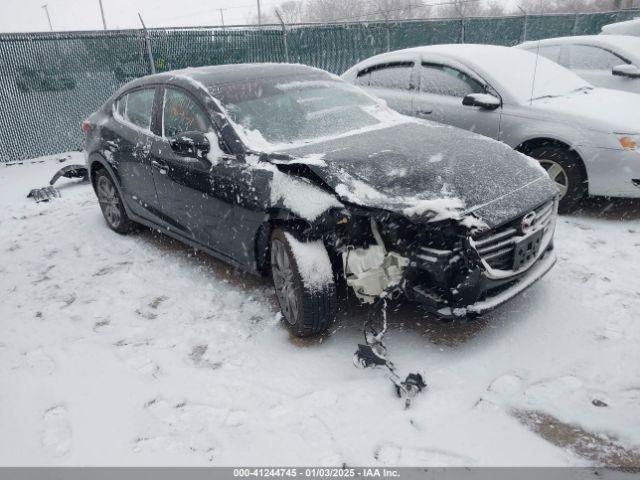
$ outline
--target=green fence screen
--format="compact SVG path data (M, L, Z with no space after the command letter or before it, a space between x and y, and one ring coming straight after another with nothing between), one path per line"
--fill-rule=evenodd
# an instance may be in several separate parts
M149 33L156 70L163 71L192 66L250 62L281 62L288 61L316 66L338 74L360 60L385 51L421 45L462 42L513 45L523 40L582 34L598 34L602 25L634 18L639 11L622 11L613 13L523 16L517 17L459 19L288 26L285 34L279 26L232 28L152 29ZM150 73L150 67L143 32L138 30L118 31L0 34L0 162L11 162L80 148L82 138L80 127L82 120L95 110L121 85L132 79Z

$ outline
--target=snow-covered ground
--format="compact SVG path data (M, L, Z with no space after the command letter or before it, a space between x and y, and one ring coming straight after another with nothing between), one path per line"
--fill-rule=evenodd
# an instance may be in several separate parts
M281 323L269 281L246 275L149 230L122 237L107 229L90 186L65 179L59 183L62 198L40 205L24 197L29 189L44 185L61 164L50 159L45 162L0 167L0 465L429 465L640 465L640 203L616 202L608 207L594 203L582 214L560 218L556 239L559 262L553 272L521 296L481 320L466 325L436 323L409 306L394 305L389 313L388 353L401 373L422 370L430 387L405 411L383 370L358 370L352 362L364 318L377 312L353 304L343 305L339 322L329 335L307 342L290 337ZM82 161L79 154L65 163Z

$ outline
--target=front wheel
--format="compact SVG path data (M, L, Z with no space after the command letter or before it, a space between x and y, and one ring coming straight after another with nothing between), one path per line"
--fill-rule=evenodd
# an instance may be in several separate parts
M104 170L100 170L96 173L95 186L96 194L104 217L109 227L118 233L123 234L130 233L133 229L135 224L128 218L123 204L116 187L110 175Z
M280 308L286 325L293 334L299 337L306 337L316 335L326 330L335 318L336 306L336 292L330 260L325 246L321 241L309 242L300 242L293 235L277 228L271 235L271 268L273 283Z
M556 186L560 196L559 211L562 213L568 213L575 210L579 204L588 195L588 189L587 176L583 165L575 153L562 148L552 147L540 147L531 151L528 155L538 160Z

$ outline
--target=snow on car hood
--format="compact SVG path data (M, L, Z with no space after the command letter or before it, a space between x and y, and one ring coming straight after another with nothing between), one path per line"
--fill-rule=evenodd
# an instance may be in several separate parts
M533 107L542 110L559 114L565 117L569 115L579 124L588 129L606 133L617 133L636 134L640 133L640 95L623 91L598 88L575 92L571 94L555 97L541 98L533 102Z
M407 122L372 131L359 132L353 135L280 151L299 159L322 155L322 163L310 162L307 166L333 189L341 200L363 206L390 210L419 221L436 221L451 217L461 220L468 226L483 226L494 227L526 213L552 197L557 192L545 172L536 161L514 151L504 144L460 129L427 122Z

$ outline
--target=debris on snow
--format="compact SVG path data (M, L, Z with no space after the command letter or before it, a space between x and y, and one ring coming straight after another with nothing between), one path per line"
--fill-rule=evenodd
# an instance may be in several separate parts
M77 165L68 165L62 168L54 174L49 183L50 185L54 185L57 180L61 177L70 178L80 178L84 181L88 180L89 174L86 165Z
M370 319L365 320L363 330L365 344L358 344L358 348L353 357L354 366L364 368L382 366L386 367L390 373L389 378L395 386L395 390L398 397L404 400L405 409L409 408L415 395L427 387L421 373L410 373L403 381L396 371L395 365L387 359L387 349L383 342L383 338L387 330L387 303L386 298L381 298L382 329L379 332L374 328Z
M27 198L33 198L36 203L47 202L53 198L60 198L60 193L56 188L52 186L49 186L40 188L36 189L33 189L28 193Z

